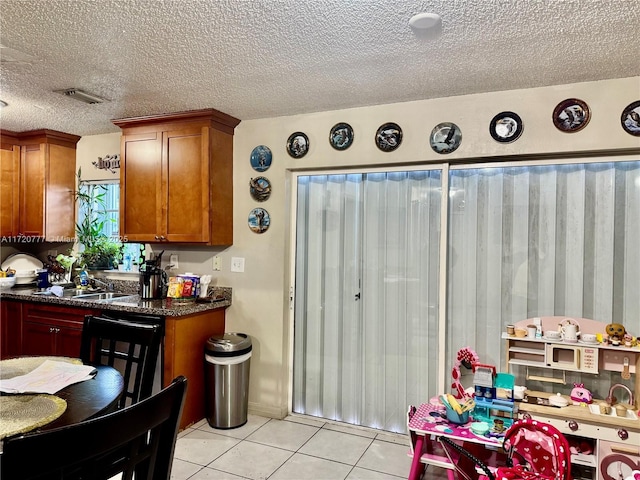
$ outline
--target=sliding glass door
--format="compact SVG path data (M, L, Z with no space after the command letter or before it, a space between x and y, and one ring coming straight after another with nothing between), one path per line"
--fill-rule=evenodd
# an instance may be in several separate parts
M457 350L469 346L477 352L482 363L492 364L504 372L506 363L502 334L507 324L538 316L567 316L621 323L633 334L640 334L640 161L587 161L553 165L545 163L452 166L423 171L297 176L293 390L293 412L404 433L407 406L426 402L435 395L449 390L450 376ZM598 375L566 374L568 394L573 381L583 383L601 398L607 397L607 386L621 380L618 373L602 372ZM528 381L527 387L547 391L560 387ZM524 381L522 372L516 371L519 383Z
M354 424L394 431L405 431L405 411L410 403L417 404L437 388L437 352L441 186L441 170L426 171L302 176L297 177L296 276L295 297L293 411Z

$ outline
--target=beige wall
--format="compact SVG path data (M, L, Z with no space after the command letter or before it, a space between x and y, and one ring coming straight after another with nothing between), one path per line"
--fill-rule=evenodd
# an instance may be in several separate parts
M640 99L640 76L625 79L464 96L258 120L242 121L236 129L234 144L234 245L225 250L186 247L167 249L164 258L170 253L179 253L180 270L212 275L218 284L233 287L233 305L227 310L227 330L249 333L254 341L250 390L250 411L271 416L284 416L287 412L290 350L289 343L290 318L288 305L289 231L290 202L287 197L288 169L342 168L351 166L415 164L507 155L545 154L640 148L640 138L629 135L620 126L621 111L627 105ZM568 98L580 98L590 106L592 114L590 122L582 131L568 134L558 131L551 122L552 111L559 102ZM520 114L524 124L524 133L515 143L501 145L490 137L488 127L493 116L506 109ZM428 139L432 128L442 121L455 122L463 134L461 146L450 155L439 155L431 150ZM382 152L375 146L374 135L379 125L391 121L400 124L404 134L402 144L395 152ZM111 152L112 135L82 138L78 147L79 162ZM348 122L355 130L354 144L346 151L336 151L328 144L329 129L338 122ZM310 152L302 159L293 159L285 152L287 137L296 130L306 133L310 140ZM249 179L262 174L271 181L273 192L269 200L260 204L251 199L248 189ZM249 160L252 149L263 143L273 151L273 164L266 172L258 173L251 168ZM248 213L257 206L267 209L271 217L271 227L262 235L252 233L247 226ZM231 256L246 258L244 273L230 273ZM217 252L222 256L222 271L212 272L212 258Z

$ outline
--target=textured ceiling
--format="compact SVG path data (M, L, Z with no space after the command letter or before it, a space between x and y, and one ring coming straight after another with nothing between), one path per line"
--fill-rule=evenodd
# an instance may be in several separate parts
M114 0L0 0L0 38L1 48L0 98L9 104L0 114L2 128L17 131L45 128L83 135L118 132L110 119L213 107L243 120L485 92L636 76L640 75L640 0ZM407 23L413 14L432 11L442 16L442 28L434 34L416 35ZM88 105L52 92L74 87L110 100L100 105ZM19 59L15 51L28 55Z

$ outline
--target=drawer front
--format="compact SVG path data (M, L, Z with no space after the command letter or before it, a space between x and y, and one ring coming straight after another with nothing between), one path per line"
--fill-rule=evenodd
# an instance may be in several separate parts
M627 433L628 437L623 439L617 434L621 428L617 427L608 427L590 424L582 421L576 420L577 429L571 430L570 424L571 420L565 420L536 414L531 416L536 420L551 424L564 434L580 436L613 442L632 445L640 445L640 431L633 431L629 429L624 429Z

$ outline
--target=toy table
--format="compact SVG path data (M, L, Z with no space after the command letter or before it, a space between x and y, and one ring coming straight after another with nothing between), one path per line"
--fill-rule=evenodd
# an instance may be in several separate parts
M452 424L439 414L443 411L432 404L423 404L416 408L410 405L407 420L408 431L411 439L411 450L409 454L413 458L408 480L419 480L423 472L425 464L447 469L448 479L455 480L454 467L441 449L436 437L444 436L463 444L465 449L470 451L488 465L491 465L490 460L486 461L487 454L494 458L496 452L501 449L504 434L489 436L475 434L470 427L471 421L463 425Z

